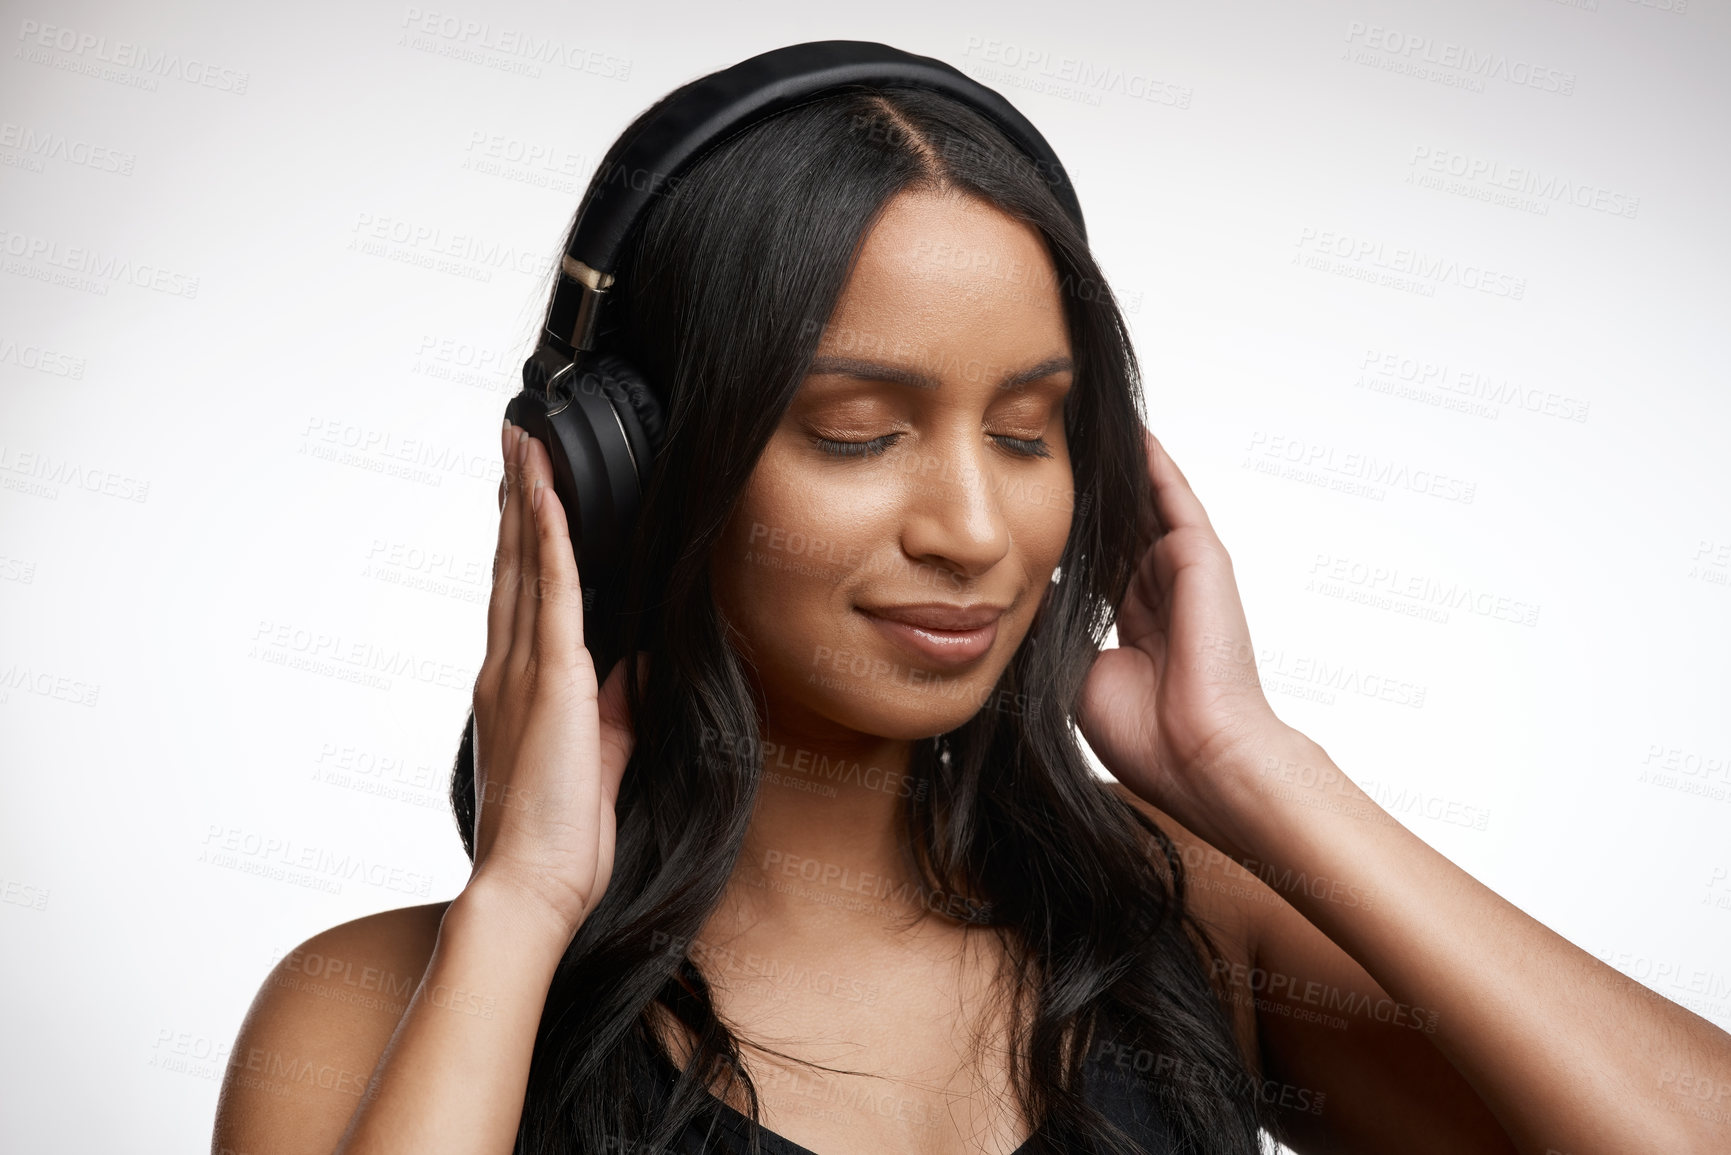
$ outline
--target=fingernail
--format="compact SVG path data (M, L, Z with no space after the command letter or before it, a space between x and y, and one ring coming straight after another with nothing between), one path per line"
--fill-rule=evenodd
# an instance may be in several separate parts
M510 453L511 423L507 418L503 425L501 446L503 459L509 460Z
M528 453L528 435L526 430L519 429L518 433L517 452L517 463L521 465L525 464Z
M538 513L540 508L543 482L539 477L535 480L532 498L532 505L534 512Z

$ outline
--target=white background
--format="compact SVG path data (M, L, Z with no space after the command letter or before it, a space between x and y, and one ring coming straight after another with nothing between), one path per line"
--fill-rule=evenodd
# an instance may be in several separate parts
M757 52L806 39L871 38L947 61L1005 92L1048 137L1075 177L1097 255L1131 312L1155 430L1187 472L1233 555L1271 702L1412 830L1539 920L1665 995L1731 1027L1731 488L1725 448L1731 15L1715 0L1404 3L877 4L819 17L802 4L486 5L6 5L0 98L0 715L5 780L0 841L0 984L9 1006L0 1148L178 1153L205 1148L227 1048L273 961L321 928L382 909L452 897L467 874L444 789L484 637L502 412L544 301L550 261L593 165L624 124L671 88ZM490 46L552 41L575 67Z

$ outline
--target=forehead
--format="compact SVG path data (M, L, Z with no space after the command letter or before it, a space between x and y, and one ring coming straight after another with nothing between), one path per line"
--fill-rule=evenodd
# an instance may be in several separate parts
M1039 231L992 206L959 193L903 192L892 199L867 235L819 347L821 353L903 350L992 349L1005 361L1024 361L1068 351L1067 333L1054 266Z

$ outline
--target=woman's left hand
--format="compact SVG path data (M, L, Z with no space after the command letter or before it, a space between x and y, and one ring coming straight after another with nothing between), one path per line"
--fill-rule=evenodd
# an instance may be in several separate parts
M1293 732L1273 714L1259 683L1247 624L1229 556L1185 477L1152 434L1144 429L1146 456L1158 521L1147 520L1140 526L1143 554L1116 618L1120 646L1101 652L1084 682L1078 726L1107 769L1136 794L1200 834L1220 827L1218 776L1239 765L1236 760Z

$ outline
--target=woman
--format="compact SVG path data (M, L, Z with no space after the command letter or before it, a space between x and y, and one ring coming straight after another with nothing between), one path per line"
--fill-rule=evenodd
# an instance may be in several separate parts
M454 901L376 914L319 934L278 964L244 1023L218 1113L215 1148L240 1152L744 1151L754 1135L769 1153L1136 1151L1256 1152L1264 1129L1301 1151L1680 1152L1724 1149L1727 1132L1693 1095L1731 1083L1731 1037L1582 953L1478 884L1385 815L1306 737L1280 722L1262 696L1228 556L1186 480L1141 422L1137 369L1121 318L1079 233L1039 176L982 117L937 95L898 90L828 97L765 121L708 154L649 214L621 275L623 324L608 336L666 391L669 425L636 535L627 654L600 685L583 641L577 567L544 447L511 425L487 648L452 795L473 876ZM1116 782L1096 779L1072 734L1073 719ZM356 974L393 998L347 999ZM1098 652L1114 616L1122 645Z

